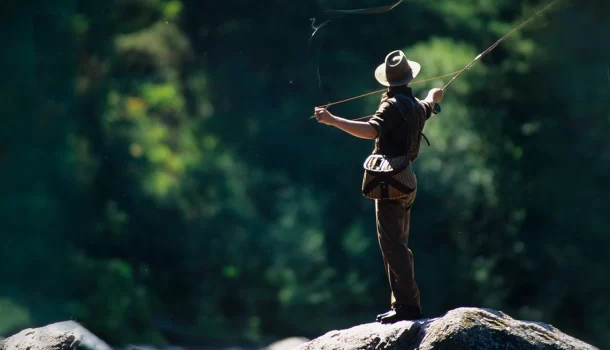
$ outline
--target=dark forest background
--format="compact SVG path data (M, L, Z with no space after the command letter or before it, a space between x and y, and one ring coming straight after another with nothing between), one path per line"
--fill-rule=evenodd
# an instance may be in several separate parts
M347 17L321 28L319 60L314 45L308 49L311 19L323 10L387 5L390 1L356 0L261 1L247 0L119 0L97 1L52 0L35 2L3 1L1 5L0 154L0 336L8 336L22 329L68 319L77 320L112 345L135 343L221 346L241 344L264 344L286 336L316 337L328 331L374 320L374 314L388 310L389 291L375 234L373 202L361 196L362 162L374 145L310 120L314 106L379 89L372 72L389 51L400 49L423 66L419 78L429 78L460 69L491 44L545 4L538 0L408 0L387 14ZM562 2L501 44L449 87L439 113L425 127L432 146L424 145L415 166L419 184L410 237L425 315L432 318L460 305L499 309L516 318L546 322L599 347L610 348L610 201L610 3L604 0ZM329 108L334 113L351 119L370 114L377 108L379 94ZM412 86L418 98L447 82L447 78Z

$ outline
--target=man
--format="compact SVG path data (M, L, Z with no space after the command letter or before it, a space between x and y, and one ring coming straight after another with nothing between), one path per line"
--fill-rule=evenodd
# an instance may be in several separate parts
M349 120L335 116L324 108L315 108L316 119L321 123L336 127L356 137L366 139L376 139L373 153L393 156L404 155L407 149L412 162L418 157L423 126L431 116L436 103L440 102L444 95L442 89L431 89L425 100L420 100L414 97L408 83L419 74L421 67L417 62L408 60L402 51L396 50L387 55L385 61L375 71L376 80L381 84L388 87L388 91L383 94L378 110L368 122ZM402 198L394 200L375 200L377 234L391 291L391 310L377 316L377 321L385 324L405 320L413 320L422 318L419 290L414 277L414 265L412 251L407 247L409 232L411 208L415 200L416 190ZM392 102L405 101L405 96L411 108L403 109L409 112L404 114Z

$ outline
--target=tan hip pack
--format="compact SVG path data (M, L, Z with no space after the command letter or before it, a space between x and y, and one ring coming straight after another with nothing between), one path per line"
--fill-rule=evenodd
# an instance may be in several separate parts
M367 157L363 165L364 169L364 175L362 185L362 192L365 197L372 199L400 199L405 197L414 191L417 186L417 182L416 177L411 167L411 163L407 156L392 157L376 154L374 154Z

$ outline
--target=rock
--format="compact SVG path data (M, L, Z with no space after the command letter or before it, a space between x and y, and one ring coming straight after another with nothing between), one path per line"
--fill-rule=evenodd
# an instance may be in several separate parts
M503 313L494 310L475 308L460 308L450 311L441 317L414 321L404 321L389 325L374 323L365 324L342 330L331 331L320 337L297 347L298 350L311 350L336 349L351 350L362 349L449 350L502 349L520 350L531 349L554 350L600 350L595 347L563 333L559 330L547 324L516 320Z
M16 334L5 339L0 346L0 350L112 350L112 348L78 323L73 321L66 321L52 324L43 327L26 329Z
M272 343L267 346L264 350L291 350L298 346L308 342L310 340L309 339L301 337L291 337L289 338L283 339Z

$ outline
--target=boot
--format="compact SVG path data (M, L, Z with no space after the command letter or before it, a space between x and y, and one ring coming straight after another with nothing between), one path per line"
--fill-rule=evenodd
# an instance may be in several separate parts
M384 313L380 314L379 313L376 317L376 321L378 322L384 317L386 317L390 315L395 311L393 310L391 310Z
M385 324L389 324L401 321L408 320L416 320L422 318L422 313L420 307L402 305L398 305L390 311L384 314L380 315L378 322Z

